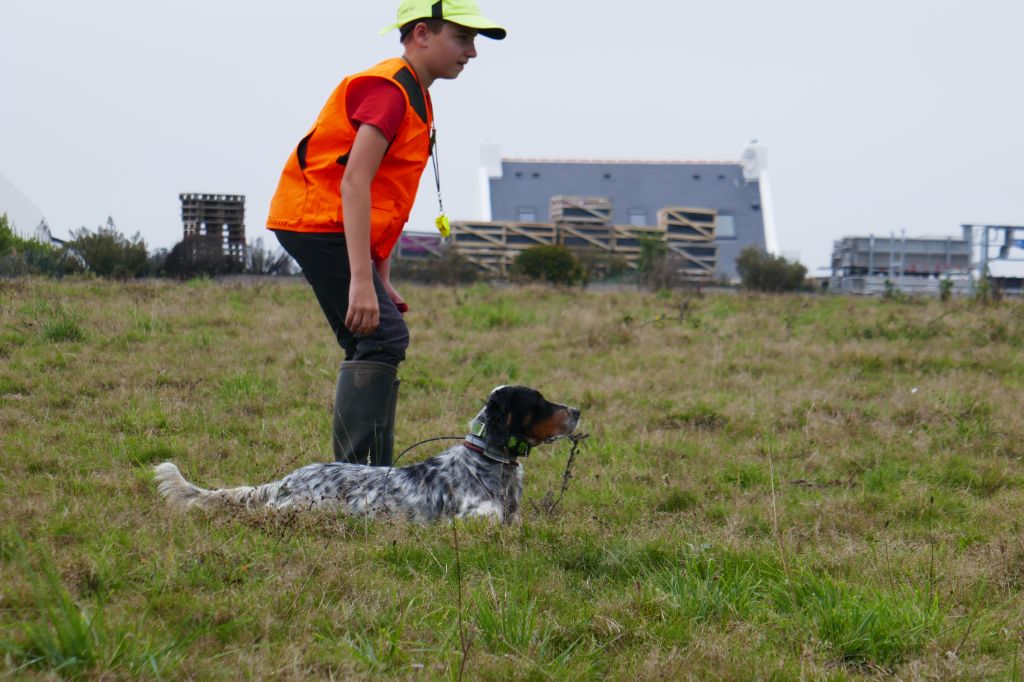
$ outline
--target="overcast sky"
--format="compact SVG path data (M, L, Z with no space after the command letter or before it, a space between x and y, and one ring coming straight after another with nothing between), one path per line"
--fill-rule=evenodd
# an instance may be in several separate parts
M479 57L455 80L433 86L446 209L453 218L478 219L478 144L486 139L500 144L504 157L655 159L737 159L750 139L766 144L781 249L813 268L827 264L833 239L859 234L958 235L961 222L1024 224L1024 39L1024 4L1018 0L755 0L588 2L577 0L481 0L482 12L510 30L503 43L478 38ZM141 232L150 248L170 247L181 238L179 192L245 193L249 240L265 234L262 226L282 165L342 76L401 53L396 32L380 37L377 30L394 20L396 2L331 0L178 0L172 4L119 0L0 0L0 171L41 209L58 237L79 226L97 227L111 214L123 233ZM428 168L409 228L430 230L437 206Z

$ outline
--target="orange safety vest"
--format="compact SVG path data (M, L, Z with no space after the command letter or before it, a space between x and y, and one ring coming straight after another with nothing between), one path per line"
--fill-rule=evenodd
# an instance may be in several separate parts
M313 126L288 159L271 202L267 228L300 232L327 233L344 232L341 181L356 134L346 107L346 93L355 81L362 78L383 78L397 85L407 99L405 114L371 184L371 257L379 262L389 256L409 216L418 189L420 178L430 156L433 115L429 94L421 86L412 68L402 58L393 58L344 79L331 95Z

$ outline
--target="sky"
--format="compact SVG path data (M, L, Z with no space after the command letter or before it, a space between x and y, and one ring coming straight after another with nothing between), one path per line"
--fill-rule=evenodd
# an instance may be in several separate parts
M961 222L1024 225L1024 78L1023 3L1018 0L756 0L589 2L578 0L481 0L481 11L510 31L505 42L478 38L478 56L455 81L438 81L431 89L436 115L445 206L452 219L480 219L478 152L481 141L497 143L506 157L613 159L737 160L751 139L765 144L781 252L814 269L828 264L833 241L845 236L907 232L908 236L959 235ZM120 0L0 0L0 172L41 210L58 238L83 225L93 230L112 216L122 233L140 233L150 249L170 247L181 239L180 192L239 193L247 196L248 239L263 237L267 207L285 161L341 78L401 52L397 33L378 36L378 30L393 21L398 3L313 0L178 0L170 4ZM408 229L431 231L437 200L428 168Z

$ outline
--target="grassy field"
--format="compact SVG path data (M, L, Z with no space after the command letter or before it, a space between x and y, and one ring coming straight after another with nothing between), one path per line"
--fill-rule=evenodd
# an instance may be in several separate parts
M1024 305L862 300L836 297L615 293L535 288L402 289L411 304L412 349L403 369L397 447L437 435L460 435L494 384L523 383L582 408L587 439L576 460L569 488L554 511L543 502L559 492L570 446L565 442L537 450L526 463L525 512L521 527L466 523L421 526L327 515L173 514L155 493L150 466L171 459L197 484L213 487L268 481L306 463L329 459L329 412L340 354L304 281L142 283L16 280L0 284L0 676L199 679L430 678L473 679L870 679L1022 679L1024 628ZM405 456L410 463L439 451L432 443Z

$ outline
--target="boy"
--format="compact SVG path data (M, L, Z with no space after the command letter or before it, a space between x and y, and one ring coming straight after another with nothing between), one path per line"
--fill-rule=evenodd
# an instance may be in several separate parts
M333 420L333 445L336 460L386 466L392 464L393 434L398 388L397 367L404 359L410 336L402 315L409 308L389 281L390 255L408 218L423 171L433 148L433 115L428 89L436 79L455 79L475 54L474 37L479 34L501 41L507 32L480 14L475 0L402 0L398 10L398 22L383 31L399 28L404 54L344 79L332 94L314 124L288 160L271 203L267 226L301 267L346 357L338 373Z

